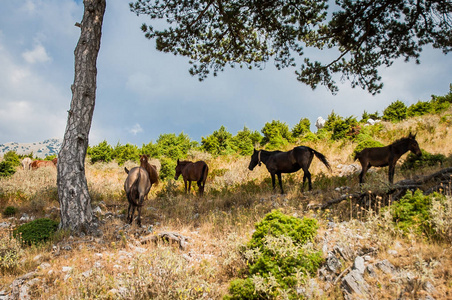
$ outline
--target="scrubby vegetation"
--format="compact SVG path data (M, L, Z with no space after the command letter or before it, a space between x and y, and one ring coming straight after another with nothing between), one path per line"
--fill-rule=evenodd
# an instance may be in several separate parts
M395 181L428 174L451 166L451 91L447 96L432 96L432 100L406 107L406 118L388 117L403 115L395 105L381 115L364 112L361 121L352 116L342 117L332 112L328 117L325 128L311 133L309 121L302 118L293 128L281 121L268 122L260 132L245 128L234 135L222 126L210 136L202 137L200 143L193 141L185 134L163 134L154 142L139 146L129 144L110 146L107 141L89 147L86 165L86 174L94 211L104 235L97 237L72 237L56 231L59 218L59 206L56 190L56 170L50 167L28 172L15 165L12 173L0 179L0 209L2 213L0 232L0 291L12 292L11 284L30 283L28 294L34 299L251 299L344 299L344 293L341 282L353 266L355 255L368 256L366 264L387 260L398 270L397 274L380 274L376 277L365 276L369 284L369 299L420 299L428 293L433 298L442 299L451 298L452 270L452 178L433 193L425 195L416 188L431 189L430 183L407 191L399 202L384 203L373 191L390 189L387 183L387 168L377 169L369 174L365 185L359 187L357 171L345 172L343 166L353 166L353 152L363 147L386 145L413 132L423 151L423 157L404 156L396 168ZM326 155L333 169L329 174L318 160L314 160L311 166L314 191L301 192L302 172L282 175L287 195L274 195L271 190L271 182L265 166L248 171L249 155L254 147L285 150L300 144L307 145ZM123 189L125 177L124 168L138 165L138 156L143 153L159 161L162 183L152 189L142 213L143 228L126 225L124 221L127 204ZM209 174L204 197L198 198L193 190L189 195L184 195L182 181L173 181L175 162L179 159L206 160L209 166ZM327 210L318 210L319 205L333 198L359 192L368 195L360 202L344 201ZM344 254L338 262L332 280L328 281L330 254L339 252ZM179 244L160 237L165 233L184 238ZM30 273L34 279L14 280ZM373 125L366 124L369 119L382 121ZM348 259L345 249L352 253ZM426 291L429 284L435 289Z

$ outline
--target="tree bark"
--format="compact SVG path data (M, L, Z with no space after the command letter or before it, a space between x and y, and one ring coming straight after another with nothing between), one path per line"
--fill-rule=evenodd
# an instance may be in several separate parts
M72 86L72 97L70 109L68 113L68 120L62 146L58 156L57 175L58 196L61 210L60 214L61 218L60 229L68 229L75 234L93 234L98 232L98 226L92 211L91 202L85 175L85 158L88 145L88 138L94 110L96 93L96 82L97 70L96 66L97 58L100 47L102 24L106 6L106 0L84 0L84 13L82 22L75 25L81 27L81 35L75 50L75 69L74 82Z

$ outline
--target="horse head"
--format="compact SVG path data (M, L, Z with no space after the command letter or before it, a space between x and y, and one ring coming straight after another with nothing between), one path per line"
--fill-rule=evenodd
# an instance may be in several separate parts
M258 151L255 149L253 149L253 154L252 154L250 163L248 168L252 171L255 167L257 165L261 166L260 155L260 151Z
M175 171L176 171L174 179L177 180L178 180L179 176L181 175L183 166L180 164L180 160L178 158L176 167Z
M409 143L409 150L415 154L415 155L420 156L422 155L422 152L417 141L416 142L415 138L417 134L412 135L411 131L408 137Z

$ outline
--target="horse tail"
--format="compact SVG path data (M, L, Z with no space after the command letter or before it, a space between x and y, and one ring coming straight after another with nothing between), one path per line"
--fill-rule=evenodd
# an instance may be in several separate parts
M127 174L129 174L129 171L126 166L124 169Z
M208 171L208 167L207 164L204 164L202 170L200 178L198 182L199 184L203 183L203 189L205 184L205 179L207 176Z
M319 152L311 148L309 148L322 163L327 167L329 171L332 171L331 167L325 156Z
M137 199L140 197L139 188L140 179L141 175L139 170L137 177L132 184L128 193L127 194L127 198L129 202L136 206L142 206L137 203L135 199Z

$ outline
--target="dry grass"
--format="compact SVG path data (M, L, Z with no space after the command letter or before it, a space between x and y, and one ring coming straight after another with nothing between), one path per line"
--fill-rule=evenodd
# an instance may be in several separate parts
M251 237L256 222L273 209L280 209L288 215L316 217L320 223L319 243L327 239L329 244L344 244L357 249L367 244L379 250L373 260L387 259L405 272L396 277L380 277L372 289L373 297L380 299L395 299L404 293L420 297L422 293L421 285L431 281L437 289L432 295L437 299L451 297L452 279L452 252L449 245L404 236L391 226L387 215L377 216L369 210L354 209L352 216L347 201L328 211L314 212L309 210L308 204L321 203L345 192L335 188L348 186L350 191L358 189L357 174L339 178L338 164L352 164L351 154L356 144L344 141L331 143L318 142L307 145L326 155L333 169L331 174L318 159L314 158L311 168L314 191L302 192L302 172L283 175L285 195L272 194L270 177L264 165L248 171L249 157L214 157L201 152L191 152L189 159L206 161L210 169L205 196L199 199L193 189L189 195L183 194L183 182L171 180L163 182L153 189L143 211L142 222L148 229L152 224L153 232L125 226L124 218L116 218L128 208L122 186L127 174L116 163L87 165L86 173L93 205L102 207L102 238L60 236L53 241L38 247L21 247L14 268L1 271L0 290L8 290L14 278L35 270L42 281L32 288L32 299L219 299L226 293L230 279L239 277L245 262L239 250ZM0 210L11 205L20 209L14 219L2 216L0 222L19 223L18 219L24 213L38 217L58 218L58 206L55 169L48 168L30 172L19 170L10 178L0 178ZM421 148L432 153L441 153L449 157L452 152L450 131L445 123L441 125L439 116L428 116L397 124L383 123L384 130L375 138L386 144L407 135L411 131L416 133ZM170 231L189 237L186 251L167 244L140 244L140 236ZM388 169L381 169L367 175L368 184L363 188L371 190L386 185ZM336 287L325 292L323 300L343 297ZM436 171L439 166L407 174L411 176ZM452 235L450 222L444 225L446 239ZM395 181L408 176L396 168ZM2 243L7 244L7 229L1 229ZM327 224L331 220L341 225L332 230L328 229ZM436 222L452 219L438 213ZM390 248L398 252L396 256L387 253ZM125 165L130 169L134 164L129 162Z

